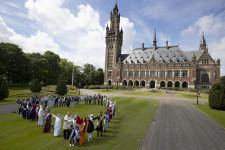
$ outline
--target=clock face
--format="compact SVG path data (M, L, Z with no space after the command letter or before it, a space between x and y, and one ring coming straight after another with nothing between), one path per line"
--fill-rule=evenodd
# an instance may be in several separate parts
M111 43L109 46L109 49L113 49L113 45Z

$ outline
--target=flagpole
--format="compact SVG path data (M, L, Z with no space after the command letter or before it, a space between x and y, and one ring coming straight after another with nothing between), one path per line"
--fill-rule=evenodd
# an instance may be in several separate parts
M72 85L73 87L74 75L74 62L73 60L73 64L72 75Z

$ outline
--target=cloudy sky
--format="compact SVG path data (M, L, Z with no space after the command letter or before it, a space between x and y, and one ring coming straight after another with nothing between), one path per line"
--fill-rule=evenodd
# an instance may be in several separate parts
M109 23L110 11L114 8L115 0L0 0L0 42L8 42L17 44L26 52L37 52L44 53L47 49L60 55L61 58L66 58L80 65L87 63L91 63L98 67L104 68L105 44L105 27L108 21ZM169 40L169 45L179 45L182 50L198 50L203 30L209 50L209 52L214 59L221 58L221 75L225 75L225 0L132 0L118 0L117 2L121 16L121 26L124 31L124 39L122 53L130 53L133 48L141 47L141 43L145 43L146 47L152 47L153 36L154 28L156 28L158 46L165 46L165 41Z

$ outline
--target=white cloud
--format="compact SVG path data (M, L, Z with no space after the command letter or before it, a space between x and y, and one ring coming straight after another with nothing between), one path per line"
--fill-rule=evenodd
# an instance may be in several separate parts
M28 10L30 18L38 22L42 26L44 31L53 36L53 37L58 44L62 46L64 50L63 53L60 53L60 57L69 59L70 61L75 60L75 63L79 61L81 65L85 63L91 63L99 67L104 68L105 52L105 30L100 24L100 17L98 11L94 10L90 5L81 5L77 6L77 13L75 14L68 9L63 7L64 0L38 0L36 1L32 0L28 0L25 4L25 6ZM124 30L124 45L123 47L125 50L132 49L133 38L135 34L134 25L126 18L121 18L121 25Z
M54 42L53 38L46 33L44 32L38 31L33 35L29 36L31 37L26 37L16 33L15 32L13 29L9 28L2 18L0 16L0 41L3 42L8 42L13 43L18 45L26 52L38 52L43 53L47 50L50 50L54 52L59 53L60 51L60 46Z
M219 58L221 61L221 75L225 75L225 64L224 59L225 61L225 55L222 55L225 49L225 32L224 28L225 24L225 15L224 12L221 13L217 15L211 14L200 18L192 25L185 29L181 32L182 40L184 40L188 43L188 39L189 41L189 43L194 43L193 40L196 42L196 32L199 36L203 30L205 35L206 40L209 50L209 52L213 58L214 59L215 59ZM200 35L197 41L197 43L201 44L200 43ZM188 44L187 43L186 46L187 47Z
M221 40L210 43L208 46L211 51L209 52L211 53L213 58L215 59L219 58L221 61L221 76L225 75L225 55L223 55L225 48L225 38L224 36Z
M131 22L130 22L128 18L122 17L121 18L121 23L120 27L121 26L123 30L123 40L122 53L130 53L133 49L133 44L134 38L136 34L136 32L134 28L134 24Z
M225 25L225 20L224 22L225 17L223 13L219 14L221 15L216 16L212 14L208 15L209 16L204 16L197 20L194 24L194 25L189 26L188 28L182 31L182 33L183 35L196 33L200 34L203 30L204 31L209 35L217 35L223 33L224 35L225 31L224 32L223 28Z

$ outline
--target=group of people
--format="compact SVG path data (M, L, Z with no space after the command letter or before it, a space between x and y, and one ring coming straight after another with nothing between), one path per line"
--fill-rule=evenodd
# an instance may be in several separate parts
M25 119L32 120L37 120L39 126L44 126L43 133L48 133L51 129L51 117L55 117L54 132L54 136L60 136L61 123L63 120L63 129L64 139L70 139L70 146L74 146L74 144L78 144L83 145L85 140L85 133L88 132L88 141L92 141L92 134L94 130L97 130L97 137L102 136L102 132L106 132L109 123L115 114L115 106L116 102L113 101L105 96L98 95L92 96L74 96L70 98L66 97L62 97L56 96L54 100L52 101L53 97L48 100L48 96L41 96L41 99L38 98L37 95L30 98L29 96L26 100L22 99L17 100L19 111L19 115ZM62 99L66 104L71 101L75 103L74 106L80 102L82 104L91 104L96 105L96 102L98 102L98 105L105 106L107 112L100 112L95 118L93 114L91 114L86 117L80 118L80 116L76 114L73 118L69 111L65 116L65 117L61 114L54 115L54 114L50 112L51 105L48 104L52 102L56 103L51 106L60 107L64 107L57 104L57 99ZM97 120L96 127L95 126L95 120Z

